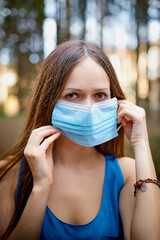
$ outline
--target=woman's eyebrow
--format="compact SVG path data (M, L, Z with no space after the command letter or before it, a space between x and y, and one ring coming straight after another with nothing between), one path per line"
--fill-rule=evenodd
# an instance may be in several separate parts
M82 92L83 90L82 89L74 88L67 88L63 90L66 91L71 90L74 91L78 91ZM97 88L93 91L104 91L105 90L110 91L110 89L108 88Z
M107 90L111 91L110 90L109 88L100 88L95 90L100 91Z
M82 89L74 88L67 88L63 90L66 91L71 90L74 91L84 91Z

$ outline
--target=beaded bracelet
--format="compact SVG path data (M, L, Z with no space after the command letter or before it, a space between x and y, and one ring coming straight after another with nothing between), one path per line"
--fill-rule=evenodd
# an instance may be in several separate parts
M147 178L145 179L140 179L134 183L134 196L136 196L136 191L137 187L139 190L140 188L142 192L146 192L147 189L146 184L147 183L153 183L159 186L160 189L160 181L157 180L152 178Z

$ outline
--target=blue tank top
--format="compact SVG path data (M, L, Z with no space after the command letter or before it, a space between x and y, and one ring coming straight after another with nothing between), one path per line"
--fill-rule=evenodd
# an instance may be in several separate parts
M46 209L42 227L41 232L40 240L119 240L124 240L124 236L123 231L122 224L119 212L119 194L124 184L124 179L118 162L116 158L107 154L105 157L106 162L105 173L103 188L103 192L101 205L98 213L94 219L87 224L79 225L69 224L64 222L57 218L47 205ZM20 170L19 174L17 187L16 191L15 200L17 200L17 198L19 183L24 161L24 158L21 162Z

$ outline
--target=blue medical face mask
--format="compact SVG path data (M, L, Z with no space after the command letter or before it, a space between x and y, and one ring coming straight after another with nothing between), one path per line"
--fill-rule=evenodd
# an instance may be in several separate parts
M114 96L114 98L102 102L96 103L91 106L82 105L69 102L61 100L58 100L53 111L52 116L52 123L55 128L61 129L62 134L74 142L83 146L90 147L95 146L108 141L118 136L117 121L117 100Z

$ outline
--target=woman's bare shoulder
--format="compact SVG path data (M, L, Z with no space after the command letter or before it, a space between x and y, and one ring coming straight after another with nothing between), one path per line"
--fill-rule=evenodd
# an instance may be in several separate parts
M128 157L119 157L121 158L117 158L118 162L122 172L124 178L124 182L126 182L128 178L132 177L133 179L135 175L135 159Z

